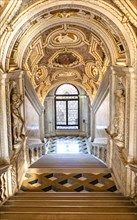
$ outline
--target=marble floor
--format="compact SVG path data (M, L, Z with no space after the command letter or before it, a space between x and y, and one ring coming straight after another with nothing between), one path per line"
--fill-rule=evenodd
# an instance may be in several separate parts
M46 144L46 154L44 155L31 165L26 174L22 183L21 190L24 191L47 192L117 192L117 189L113 179L110 171L105 164L100 161L96 158L93 155L89 154L87 138L81 137L68 136L64 137L58 136L60 137L55 137L49 138Z
M59 137L54 137L48 138L48 140L46 144L46 154L87 154L89 153L88 148L87 142L87 138L78 136L79 137L69 136L65 136L67 137L61 136L57 136Z
M34 173L29 173L29 169L24 178L21 188L22 191L45 192L117 192L117 189L110 172L96 173L40 173L42 174Z

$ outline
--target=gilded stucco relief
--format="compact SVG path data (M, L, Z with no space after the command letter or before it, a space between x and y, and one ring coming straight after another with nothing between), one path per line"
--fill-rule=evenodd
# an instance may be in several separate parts
M45 97L51 86L54 87L54 83L61 83L65 80L66 82L81 83L83 88L88 92L91 101L93 101L104 74L109 63L109 59L105 48L102 43L95 34L93 34L88 30L84 28L74 25L68 25L63 24L62 26L54 29L49 30L45 32L32 43L31 44L27 52L26 57L24 60L24 66L36 91L39 98L43 104Z
M62 23L60 19L72 19L76 18L81 19L85 19L87 23L91 20L101 26L109 35L112 38L116 48L115 54L117 63L126 63L126 55L125 57L126 46L122 42L121 37L117 35L117 30L113 28L108 21L99 16L94 13L80 9L73 9L70 11L64 9L64 10L49 11L49 12L42 15L39 19L32 22L31 24L35 26L39 21L41 22L44 20L55 19L59 19L58 25L55 27L53 26L44 31L36 38L31 43L25 52L23 62L24 66L41 102L43 103L46 95L50 88L50 86L54 87L54 83L62 83L64 79L67 81L75 83L79 82L83 88L87 91L91 101L93 101L98 89L101 82L109 64L112 62L110 56L109 52L105 43L98 34L87 28L85 28L80 25L72 24L71 21ZM17 64L18 60L17 56L19 52L16 43L11 56L10 66ZM42 69L42 75L36 73L38 68L40 70L45 66L45 74ZM59 74L54 74L59 70L61 70ZM71 71L71 77L69 76Z

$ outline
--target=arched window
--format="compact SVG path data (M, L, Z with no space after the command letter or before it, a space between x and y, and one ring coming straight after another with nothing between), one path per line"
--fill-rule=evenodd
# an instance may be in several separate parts
M79 93L76 87L70 84L62 84L62 85L58 87L55 93L55 129L79 129Z

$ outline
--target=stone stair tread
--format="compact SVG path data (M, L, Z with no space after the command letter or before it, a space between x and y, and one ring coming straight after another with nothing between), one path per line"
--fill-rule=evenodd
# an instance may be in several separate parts
M132 212L137 213L137 208L134 206L126 206L128 207L122 206L115 206L111 207L105 206L106 207L101 206L87 207L80 206L74 207L58 207L60 206L52 207L47 207L43 206L39 207L35 207L35 210L33 206L15 206L16 207L12 206L5 205L0 208L1 211L9 212L7 211L15 212L19 211L20 212L46 212L79 212L77 213L82 212Z
M107 192L95 192L89 193L75 192L77 193L73 192L56 192L52 193L51 191L51 193L43 192L18 192L20 193L16 193L15 196L27 196L25 195L29 196L27 195L32 196L46 196L44 197L51 196L49 197L55 196L53 197L57 196L60 197L58 196L63 197L63 196L67 197L65 196L72 197L82 197L80 196L84 197L89 196L87 197L98 196L107 196L105 197L110 196L114 197L117 196L124 197L121 193Z
M8 212L10 213L5 213L0 215L0 219L3 220L7 219L22 220L26 219L24 220L56 220L54 219L61 220L68 220L68 216L71 220L92 220L129 220L136 220L136 215L132 213L114 213L110 212L104 213L95 213L91 212L87 213L88 212L75 213L71 212L70 214L69 212L63 213L54 213L50 212L46 213L34 213L28 212L30 213L18 212L14 213L12 212Z
M109 212L111 211L105 212L100 211L96 212L92 211L86 212L82 211L84 212L78 211L80 212L72 211L71 213L68 211L63 212L65 211L56 211L55 213L54 211L54 214L58 215L62 214L66 215L68 214L72 214L76 215L78 214L85 215L83 214L91 215L89 214L103 215L103 214L107 215L111 214L112 215L130 215L137 216L137 213L135 212L123 212L123 211L116 213L118 212ZM5 211L1 211L0 214L24 214L24 215L31 214L33 215L38 214L53 214L53 213L52 211L42 212L36 212L38 211L33 212L31 211L23 213L25 212L23 211L11 211L7 212Z
M9 200L23 200L21 201L28 200L39 200L39 201L44 199L44 200L46 199L47 201L47 199L52 201L53 200L61 200L61 201L65 199L66 200L76 200L76 197L71 197L71 196L69 197L65 196L67 197L63 196L64 197L58 196L59 197L55 196L54 197L52 196L53 197L48 196L44 195L46 196L29 196L25 195L27 196L21 196L23 197L18 196L10 197ZM89 200L102 200L104 202L105 200L110 201L110 200L119 201L123 200L128 201L130 200L126 197L114 196L116 197L112 196L114 197L109 196L105 197L106 196L91 196L93 197L89 196L85 197L80 196L82 197L77 197L78 200L84 200L82 201L86 200L84 201Z
M134 204L130 201L116 201L112 200L108 201L104 201L102 204L102 201L98 201L92 200L94 201L86 200L85 201L81 200L82 201L78 200L79 201L75 200L72 201L62 200L63 201L59 200L54 201L48 200L43 200L39 201L35 200L31 201L33 200L26 201L28 200L21 201L23 200L13 201L15 200L10 200L6 202L5 205L16 206L20 205L23 206L27 204L28 208L30 206L36 207L34 206L45 206L46 204L46 207L53 207L57 205L58 206L80 206L78 205L85 206L93 206L91 207L98 206L134 206Z

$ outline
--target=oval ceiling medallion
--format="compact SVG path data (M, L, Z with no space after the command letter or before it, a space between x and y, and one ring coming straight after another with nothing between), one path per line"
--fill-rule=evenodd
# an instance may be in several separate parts
M51 48L61 48L65 46L69 47L68 48L81 46L86 42L86 38L83 32L77 29L70 29L72 30L68 29L67 30L61 29L59 29L51 33L47 36L46 41L45 41L48 47Z
M72 68L80 65L83 64L83 60L82 56L75 51L60 51L56 53L49 59L49 61L48 66L54 68L60 68L65 67L65 68L67 67Z

